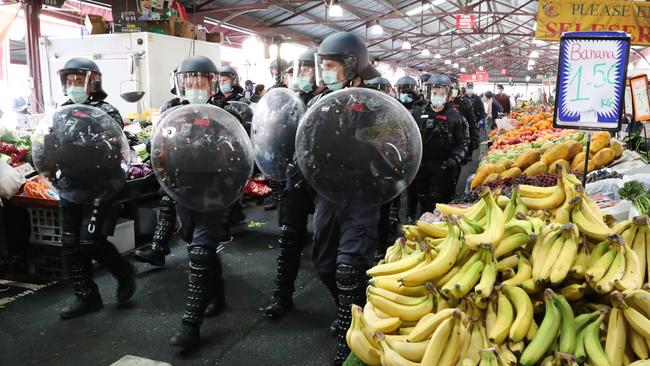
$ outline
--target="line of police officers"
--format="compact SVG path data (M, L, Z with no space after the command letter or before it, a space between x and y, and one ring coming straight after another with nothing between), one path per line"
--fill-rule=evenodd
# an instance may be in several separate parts
M307 228L308 215L314 214L313 258L319 277L338 306L338 314L329 331L339 339L334 363L342 364L349 352L344 336L350 324L352 304L364 306L367 281L365 273L374 263L376 254L384 255L388 233L379 229L390 226L394 232L399 222L399 198L381 207L345 206L329 201L312 189L294 162L288 169L278 210L280 233L276 277L270 303L260 309L269 318L280 318L293 307L293 293L303 251L309 240ZM448 202L452 199L462 166L471 159L472 151L478 147L478 117L470 97L461 94L457 80L443 75L422 74L420 82L409 76L401 77L395 85L395 96L412 115L421 132L423 147L422 162L415 180L407 189L407 221L413 222L421 212L432 211L436 202ZM152 243L136 251L136 259L158 266L163 265L178 214L182 237L187 243L190 272L186 307L179 330L171 340L171 344L185 349L200 344L199 329L205 315L217 315L226 305L221 263L215 249L229 236L228 225L244 220L239 202L225 210L201 213L184 207L162 192L161 209ZM125 303L135 292L135 270L106 239L112 228L92 234L80 223L89 217L88 207L73 206L62 201L64 251L70 264L75 301L59 314L64 320L100 310L103 302L92 279L90 257L105 264L118 281L118 300ZM350 87L373 87L388 93L390 85L371 64L366 46L360 37L348 32L340 32L327 37L317 50L306 51L299 57L291 86L308 107L328 93ZM237 72L230 66L217 67L209 58L195 55L183 61L173 76L175 97L163 105L162 111L184 104L211 104L225 109L244 123L244 117L229 101L248 103L239 84ZM96 106L106 111L122 125L118 112L104 100L106 95L101 86L101 72L91 60L76 58L68 61L60 72L65 94L71 99L66 104L76 103ZM322 81L317 84L316 69Z

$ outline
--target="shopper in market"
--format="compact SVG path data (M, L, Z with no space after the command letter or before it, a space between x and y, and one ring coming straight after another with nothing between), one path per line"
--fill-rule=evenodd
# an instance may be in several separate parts
M365 291L367 284L365 272L372 264L377 244L377 228L379 217L379 209L375 207L355 206L344 206L333 202L318 194L315 199L314 233L314 248L313 253L315 265L320 278L336 300L338 305L337 330L338 345L335 360L336 365L342 364L350 352L345 337L351 321L351 305L356 304L361 306L365 305ZM369 60L367 48L362 39L353 33L339 32L325 38L319 47L317 55L318 61L316 67L322 68L319 73L328 89L334 91L349 87L364 87L363 80L368 80L380 76ZM356 108L364 109L364 105L360 104ZM317 101L318 97L311 101Z
M188 253L190 269L186 309L183 315L180 330L171 338L170 345L186 349L200 344L200 333L199 329L209 304L212 308L209 315L215 315L223 310L225 303L224 281L222 275L222 266L216 250L224 235L224 214L222 210L216 211L200 212L178 205L176 209L182 226L181 235L188 244ZM216 100L217 84L226 85L228 81L232 81L231 74L225 71L223 80L215 64L209 58L202 56L194 56L183 60L177 72L178 97L164 105L163 109L183 104L217 104ZM228 99L234 100L237 96L233 90L223 87L224 94L220 97L222 101Z
M511 106L510 97L509 95L505 93L503 85L499 84L496 88L496 94L495 98L497 101L501 106L503 110L503 113L508 114L510 114L511 110Z
M504 112L501 106L496 100L493 93L490 90L485 93L486 117L486 127L489 131L496 128L496 124L495 122L498 117L499 113Z
M395 85L397 92L397 97L402 105L409 110L412 115L416 114L428 104L426 99L423 94L417 81L412 76L405 76L398 79ZM417 184L415 180L409 185L407 192L407 200L406 219L410 225L416 221L416 217L418 201ZM397 207L393 207L391 211L391 225L399 225L399 219L395 222L394 215L399 216L399 204ZM428 80L431 74L423 74L420 78L424 77Z
M263 84L256 84L254 90L254 92L250 99L251 103L258 103L262 96L264 95L265 91L265 85Z
M62 198L60 202L62 222L62 253L70 274L75 300L58 314L63 319L75 318L100 310L104 305L97 286L92 279L92 259L103 264L118 282L117 299L119 303L126 303L136 291L135 267L121 256L113 244L106 239L113 233L117 216L117 209L113 207L110 201L105 201L98 207L73 203ZM123 121L117 109L105 101L107 95L102 87L102 73L93 61L83 58L74 58L67 61L59 72L64 94L70 98L62 106L77 104L88 105L102 110L115 120L122 127ZM90 229L90 222L95 219L95 230Z
M298 274L303 251L309 240L309 236L307 228L308 218L314 211L314 200L316 193L304 178L294 161L287 170L287 178L278 207L278 221L280 228L280 237L278 241L279 252L277 260L276 277L270 303L260 309L264 315L270 318L280 318L293 308L294 284ZM299 89L298 94L306 106L312 98L322 92L324 88L318 88L316 84L314 58L316 50L312 49L304 52L299 56L296 83Z
M473 81L472 83L471 81L466 83L466 96L470 99L476 115L476 122L479 127L483 127L485 124L486 115L484 106L480 96L475 93Z
M424 109L413 115L421 130L423 146L422 162L416 178L421 213L433 211L435 203L448 203L453 197L457 172L460 168L464 159L465 149L465 136L460 113L451 104L452 94L451 81L446 75L432 75L427 84L430 101Z

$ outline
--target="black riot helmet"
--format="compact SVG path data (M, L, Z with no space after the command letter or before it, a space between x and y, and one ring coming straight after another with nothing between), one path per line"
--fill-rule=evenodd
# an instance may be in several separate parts
M227 76L230 78L232 87L233 86L239 86L239 78L236 69L229 65L225 65L218 68L219 77L220 76Z
M77 57L69 60L64 64L63 68L58 71L60 78L64 94L68 96L68 86L70 83L65 81L68 79L68 75L75 75L77 80L82 83L87 96L95 100L103 100L108 96L102 87L102 74L97 64L88 58Z
M317 50L318 49L311 48L313 49L308 49L308 50L301 53L298 58L299 66L305 65L306 66L312 66L312 68L315 64L315 57Z
M433 100L432 90L442 88L446 90L444 94L444 100L443 104L449 101L450 96L451 92L451 80L445 75L440 74L436 74L431 76L427 82L427 87L428 95L432 102L432 104L436 104Z
M339 89L345 86L349 81L358 76L365 80L369 80L381 76L371 63L368 53L368 50L362 39L354 33L346 32L339 32L329 36L322 41L317 53L317 77L321 77L329 89ZM328 63L328 59L342 64L343 70L343 79L340 81L337 75L339 70L333 69L335 63Z
M183 60L175 74L176 80L177 96L186 98L192 103L204 103L216 92L216 88L218 72L217 68L213 61L204 56L193 56Z
M297 91L310 92L316 88L315 67L315 61L316 49L310 49L301 53L295 63L298 66L292 70L292 74L293 81L291 84L292 89Z
M366 87L384 92L385 93L389 93L391 86L391 84L389 80L383 77L378 77L366 81L365 83Z
M452 85L451 88L451 98L453 99L459 96L460 94L460 86L458 78L457 78L454 76L448 76L450 80L451 84L455 84L455 86Z
M428 81L431 76L432 75L428 73L424 73L420 75L420 81L424 83L428 82Z
M278 68L277 64L277 60L275 57L270 63L269 68L271 75L275 78ZM282 74L283 76L291 64L288 62L282 59L280 61L280 65L279 69Z
M409 76L403 76L396 82L395 86L397 90L397 97L403 105L409 105L415 101L417 97L419 90L419 85L417 81L413 77Z

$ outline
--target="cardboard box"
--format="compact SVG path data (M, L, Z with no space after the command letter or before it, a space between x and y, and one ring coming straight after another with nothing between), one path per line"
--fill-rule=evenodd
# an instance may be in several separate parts
M107 33L108 28L102 16L90 14L86 16L84 24L88 30L90 34L103 34Z
M195 25L190 22L181 19L174 16L175 22L173 28L173 34L180 37L192 39L196 36L196 30Z
M217 43L222 44L223 40L223 33L219 32L210 32L212 33L207 33L206 37L206 41L214 43Z

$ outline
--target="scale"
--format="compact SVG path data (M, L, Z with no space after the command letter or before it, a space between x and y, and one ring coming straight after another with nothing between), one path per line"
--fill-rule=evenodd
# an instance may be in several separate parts
M146 93L142 89L141 83L133 78L135 73L137 63L139 59L140 55L136 53L130 55L129 60L130 80L125 80L120 83L120 95L123 100L130 103L135 103L140 101Z

